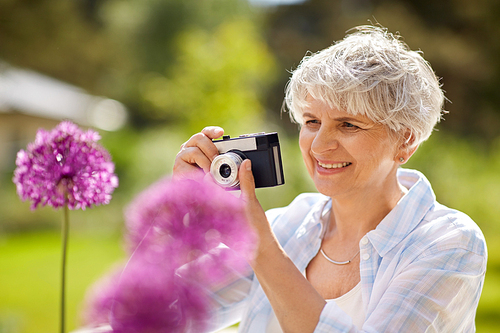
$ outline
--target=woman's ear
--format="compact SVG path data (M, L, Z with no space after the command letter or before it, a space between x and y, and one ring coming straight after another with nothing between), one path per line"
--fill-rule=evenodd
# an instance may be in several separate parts
M411 130L407 129L404 134L404 135L401 136L401 143L398 149L398 152L396 156L396 162L403 164L407 162L417 149L419 145L416 142L415 136L413 134Z

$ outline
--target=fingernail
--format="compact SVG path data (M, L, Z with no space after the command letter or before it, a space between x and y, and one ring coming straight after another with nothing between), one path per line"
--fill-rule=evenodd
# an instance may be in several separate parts
M252 167L251 169L251 160L248 160L247 164L246 165L246 169L249 171L251 171Z

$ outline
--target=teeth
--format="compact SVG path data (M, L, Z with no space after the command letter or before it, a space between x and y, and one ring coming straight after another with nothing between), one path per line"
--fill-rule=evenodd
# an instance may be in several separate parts
M345 167L351 164L350 162L339 163L331 164L324 164L320 162L318 162L319 165L324 168L329 169L333 169Z

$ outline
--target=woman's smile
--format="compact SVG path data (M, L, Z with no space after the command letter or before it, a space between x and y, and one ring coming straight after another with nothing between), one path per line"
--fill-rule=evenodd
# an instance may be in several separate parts
M352 165L352 163L350 162L333 162L317 161L316 171L318 175L322 175L325 176L342 173L348 169L348 167Z
M318 164L321 168L328 169L339 169L344 168L352 164L353 163L348 162L332 163L323 163L319 161L318 160Z

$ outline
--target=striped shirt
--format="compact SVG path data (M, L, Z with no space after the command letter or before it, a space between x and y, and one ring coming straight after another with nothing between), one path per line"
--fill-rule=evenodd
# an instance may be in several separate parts
M349 316L338 307L335 302L327 302L314 332L475 332L474 319L482 288L486 269L487 253L485 239L479 228L467 215L439 204L427 179L418 171L399 169L398 174L399 182L410 190L375 229L367 233L360 241L360 269L362 296L366 319L362 327L356 327ZM331 202L329 198L320 194L301 194L287 207L269 210L267 215L276 236L288 255L300 271L304 271L310 261L319 252L324 225L322 217L329 213ZM249 271L247 275L234 278L216 293L213 298L216 309L212 323L216 329L241 321L238 332L265 333L267 324L272 314L272 308L257 279Z

